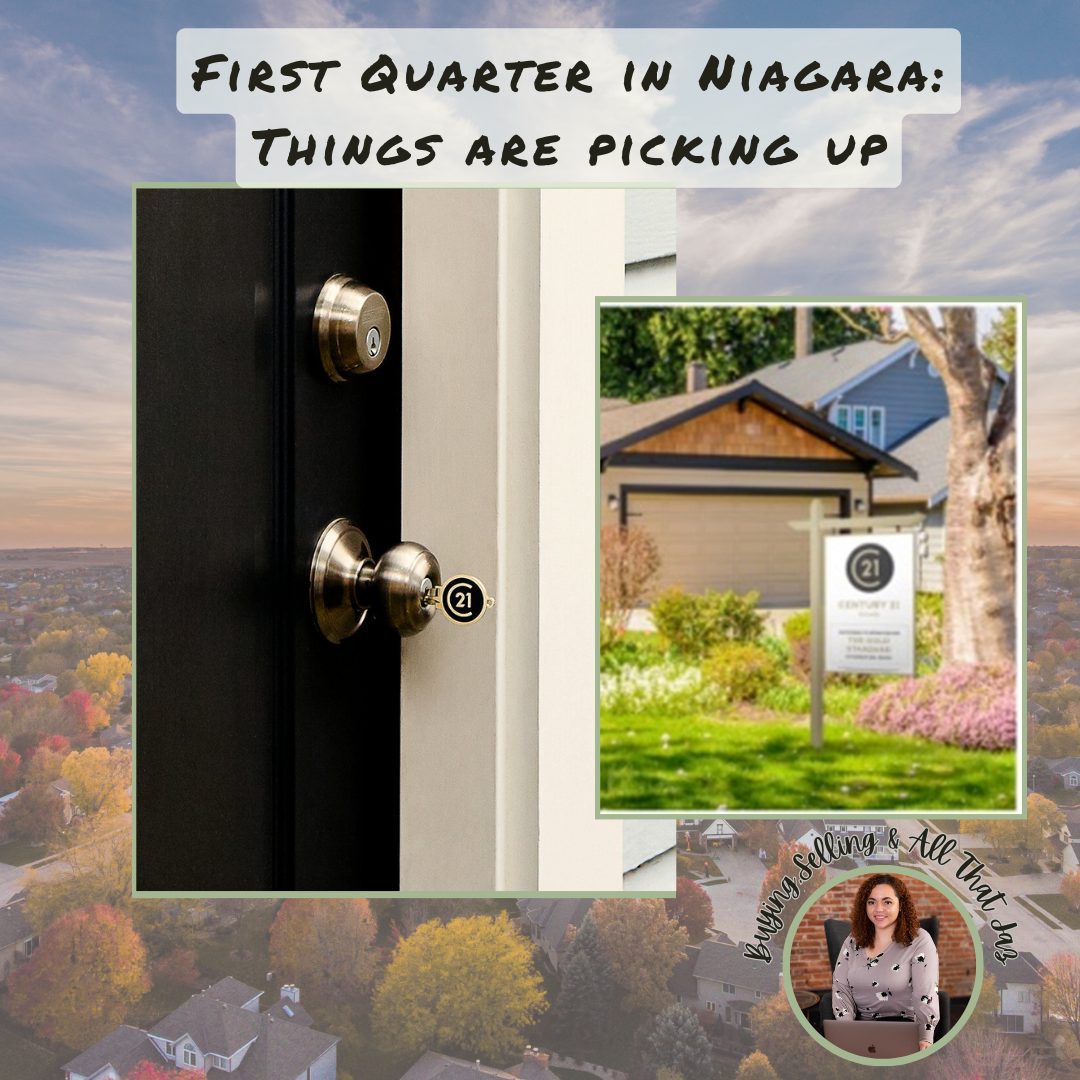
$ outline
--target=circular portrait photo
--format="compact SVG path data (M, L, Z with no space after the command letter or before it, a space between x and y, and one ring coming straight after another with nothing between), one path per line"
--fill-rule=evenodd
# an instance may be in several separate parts
M831 881L813 894L796 919L786 951L789 997L805 1027L841 1056L868 1062L897 1063L897 1059L915 1060L941 1044L967 1017L981 983L981 954L976 946L975 929L956 896L921 872L889 868L873 872L857 871Z

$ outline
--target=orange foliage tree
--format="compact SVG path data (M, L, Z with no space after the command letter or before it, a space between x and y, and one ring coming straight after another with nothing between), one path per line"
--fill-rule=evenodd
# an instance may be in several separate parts
M146 950L129 917L109 906L98 905L66 914L47 929L30 961L15 970L8 980L7 1009L13 1017L47 1039L82 1048L100 1038L123 1020L131 1006L150 990Z
M324 899L289 899L284 901L270 929L270 956L275 973L326 1000L357 995L368 988L376 972L379 955L375 948L376 924L368 900L360 898Z

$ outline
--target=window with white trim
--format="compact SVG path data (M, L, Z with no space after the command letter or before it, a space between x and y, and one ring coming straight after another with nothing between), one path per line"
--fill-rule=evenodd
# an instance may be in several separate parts
M197 1056L195 1050L189 1046L185 1046L183 1049L183 1063L193 1067L197 1065Z
M1001 1024L1001 1030L1007 1033L1022 1033L1024 1030L1024 1017L1020 1015L1008 1014L1004 1014L1000 1016Z
M886 423L885 408L880 406L854 405L836 405L833 414L833 424L878 448L884 448L886 439Z

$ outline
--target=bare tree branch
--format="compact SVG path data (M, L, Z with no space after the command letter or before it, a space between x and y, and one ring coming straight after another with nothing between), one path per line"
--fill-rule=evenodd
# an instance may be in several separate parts
M849 314L847 309L840 307L830 307L832 311L839 316L843 322L868 338L876 338L887 344L893 344L905 339L909 336L906 331L895 331L887 332L888 317L884 316L879 320L880 330L875 334L871 332Z

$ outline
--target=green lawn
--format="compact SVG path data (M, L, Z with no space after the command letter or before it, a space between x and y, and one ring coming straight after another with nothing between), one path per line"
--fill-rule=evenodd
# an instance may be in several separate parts
M987 865L993 872L1001 876L1013 876L1032 872L1030 859L1014 851L1010 852L1003 852L993 848L969 848L972 854Z
M0 1011L0 1076L30 1080L56 1080L61 1074L61 1065L77 1056L75 1051L51 1049L32 1040L32 1033L17 1027L7 1015Z
M45 846L34 846L28 843L19 841L12 841L0 845L0 862L11 865L20 866L43 859L49 855L49 848Z
M1070 908L1064 898L1059 894L1030 894L1029 899L1048 912L1071 929L1080 929L1080 913Z
M668 714L600 715L601 807L605 810L827 810L968 811L1009 810L1013 804L1015 756L1012 751L965 750L922 739L872 732L845 720L826 719L824 748L816 752L810 749L808 719L776 713L750 715L732 713L674 717Z

